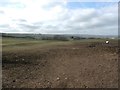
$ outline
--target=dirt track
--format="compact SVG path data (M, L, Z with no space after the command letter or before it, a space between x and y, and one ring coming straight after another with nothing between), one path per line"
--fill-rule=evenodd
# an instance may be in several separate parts
M118 86L118 48L116 44L114 43L106 45L107 44L99 43L73 43L75 44L68 45L50 46L46 48L38 48L20 52L21 51L11 52L3 52L3 87L8 88L6 87L12 88L10 87L17 88L45 88L95 88L117 88Z

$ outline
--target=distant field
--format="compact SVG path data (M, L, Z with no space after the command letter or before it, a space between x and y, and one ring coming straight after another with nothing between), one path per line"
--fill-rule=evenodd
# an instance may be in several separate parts
M118 86L118 55L118 44L117 40L109 40L110 42L109 44L105 44L105 39L94 39L72 40L68 41L46 40L37 40L33 39L17 38L8 38L4 37L2 40L3 54L3 59L2 57L3 65L3 79L2 77L3 83L3 87L5 88L9 87L9 88L13 87L22 88L36 88L34 87L41 88L58 88L56 87L63 88L75 88L73 87L80 88L117 88Z
M2 43L3 47L8 46L29 46L33 45L31 46L36 45L43 45L47 44L47 45L51 44L51 43L55 45L58 44L68 44L78 42L84 43L83 42L85 43L92 42L103 42L103 43L107 40L105 39L90 39L76 40L64 41L60 40L62 41L58 40L60 41L54 40L39 40L33 39L19 38L8 38L4 37L3 39L2 37ZM111 40L109 41L115 42L116 41L117 43L117 40Z

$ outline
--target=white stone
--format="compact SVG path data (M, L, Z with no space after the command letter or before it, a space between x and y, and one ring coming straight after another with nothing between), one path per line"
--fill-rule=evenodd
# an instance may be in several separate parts
M67 80L67 76L65 79Z
M60 80L59 76L58 78L57 76L57 80Z
M110 41L106 41L106 44L110 43L108 42Z

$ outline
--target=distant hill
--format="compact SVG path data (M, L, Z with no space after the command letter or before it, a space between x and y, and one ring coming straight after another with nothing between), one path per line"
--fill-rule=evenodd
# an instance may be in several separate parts
M62 38L62 40L77 39L85 39L92 38L90 39L99 38L108 38L115 39L119 37L112 35L91 35L77 34L27 34L13 33L2 33L2 37L7 37L22 38L28 38L37 39L41 39L45 40L54 39L61 40Z

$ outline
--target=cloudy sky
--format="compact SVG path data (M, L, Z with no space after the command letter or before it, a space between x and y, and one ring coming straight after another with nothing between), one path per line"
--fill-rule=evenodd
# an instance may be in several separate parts
M118 33L118 3L116 2L81 2L76 0L76 1L58 0L60 1L56 0L0 0L0 32L18 33L33 33L52 34L81 34L100 35L117 35Z

